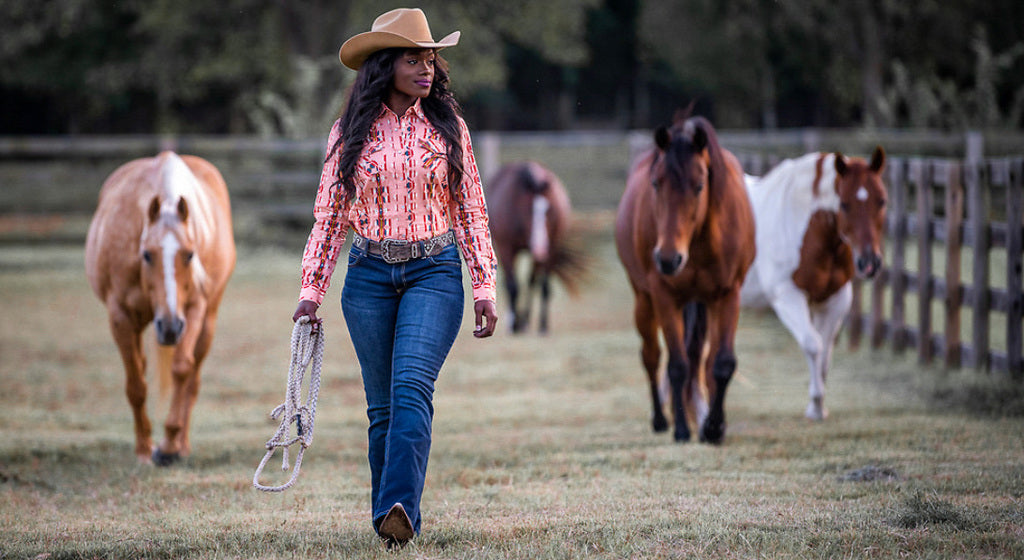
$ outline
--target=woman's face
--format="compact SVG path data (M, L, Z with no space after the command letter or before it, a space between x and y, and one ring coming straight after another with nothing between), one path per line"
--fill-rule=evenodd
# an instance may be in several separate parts
M429 95L433 80L436 55L434 49L418 49L414 50L407 50L396 59L392 86L395 93L397 93L416 98L424 98Z

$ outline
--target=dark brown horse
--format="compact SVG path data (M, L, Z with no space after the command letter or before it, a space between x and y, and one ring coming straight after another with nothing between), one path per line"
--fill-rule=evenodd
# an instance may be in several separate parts
M554 173L539 163L529 161L508 164L502 167L491 180L486 195L491 231L497 259L502 270L508 294L512 329L515 334L528 328L530 311L535 290L540 289L539 318L538 330L543 333L547 332L550 294L550 275L556 275L571 294L576 293L579 276L583 270L583 262L579 251L570 245L567 236L571 214L571 203L563 184ZM516 258L525 251L530 257L530 273L527 294L520 300L519 284L516 277Z
M667 373L676 441L689 441L687 400L692 406L701 441L720 443L725 433L724 400L728 384L736 368L734 341L739 313L739 292L755 254L754 217L744 188L742 168L734 156L719 145L714 128L704 117L677 118L670 128L660 127L654 134L655 148L641 157L632 167L616 218L616 246L635 296L634 320L642 340L641 358L648 377L653 407L652 428L657 432L668 429L660 391L659 366L660 356L659 331L663 334L668 350ZM705 355L711 359L711 376L703 375Z
M121 166L108 177L100 192L99 203L88 232L85 254L86 273L91 286L108 311L110 328L122 358L126 376L126 394L134 414L136 454L140 462L167 465L190 453L189 430L191 414L200 386L199 369L210 348L213 339L218 307L236 260L228 192L222 176L212 164L200 158L164 152L153 158L136 159ZM173 383L173 391L164 430L164 440L155 448L151 438L152 427L146 411L147 388L142 333L151 321L155 324L161 392Z

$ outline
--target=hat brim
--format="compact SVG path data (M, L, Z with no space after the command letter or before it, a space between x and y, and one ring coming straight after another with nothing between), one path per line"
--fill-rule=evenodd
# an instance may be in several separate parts
M357 71L369 56L376 51L387 48L430 48L439 49L457 45L461 34L460 30L453 32L436 42L418 42L394 33L382 31L372 31L358 34L350 38L344 43L339 51L339 59L345 66Z

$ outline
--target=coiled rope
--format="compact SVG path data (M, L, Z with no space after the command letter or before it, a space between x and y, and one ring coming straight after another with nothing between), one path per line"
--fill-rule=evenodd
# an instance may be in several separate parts
M299 474L304 451L312 442L317 399L320 386L320 377L323 358L324 334L323 324L314 334L308 315L297 320L293 329L291 344L291 361L284 403L274 408L270 415L273 419L282 421L276 432L266 444L267 451L253 476L253 485L256 489L267 492L281 492L292 486L296 481ZM283 449L282 471L287 471L289 467L289 447L296 443L301 443L290 479L282 486L267 486L260 483L259 478L265 466L279 446ZM306 405L299 405L305 371L311 364L310 378ZM296 425L296 437L289 437L289 428L294 421Z

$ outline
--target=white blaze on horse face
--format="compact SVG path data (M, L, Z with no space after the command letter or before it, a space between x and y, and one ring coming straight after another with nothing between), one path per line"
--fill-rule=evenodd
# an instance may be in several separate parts
M530 241L530 247L531 253L536 260L543 262L547 260L549 251L549 240L547 226L547 212L550 206L549 202L543 195L535 195L533 199Z
M864 186L860 186L856 193L857 200L861 201L865 201L869 198L869 194L867 190Z
M161 241L163 264L164 283L168 308L168 313L175 315L177 311L177 285L175 271L175 258L181 245L173 233L167 232Z

